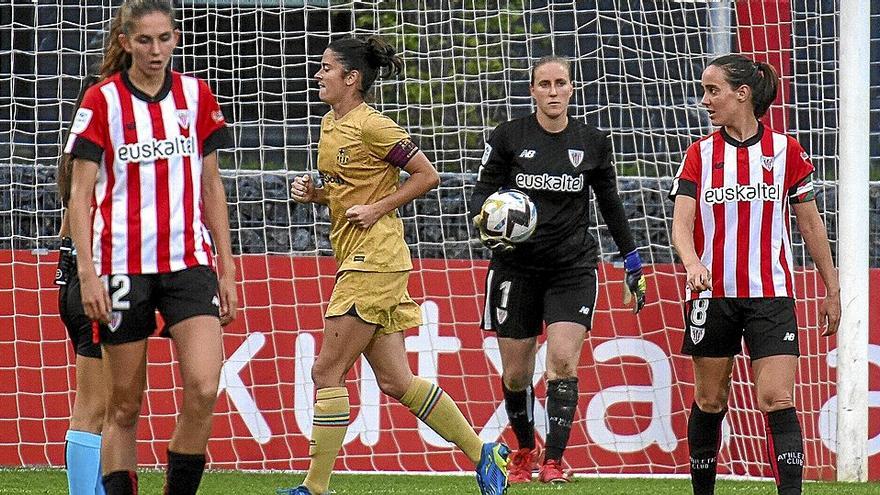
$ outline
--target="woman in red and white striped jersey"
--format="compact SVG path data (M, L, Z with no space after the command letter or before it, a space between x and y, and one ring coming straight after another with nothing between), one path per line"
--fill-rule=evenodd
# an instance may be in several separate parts
M73 159L69 212L72 237L78 253L79 295L83 314L95 321L104 359L104 375L109 395L101 449L103 482L107 495L137 493L136 429L146 378L147 337L156 329L155 310L162 314L165 324L162 334L173 338L183 380L183 405L169 448L165 493L194 494L201 480L222 361L221 327L235 317L237 303L226 199L219 173L216 150L232 144L224 117L206 82L170 70L169 61L179 39L173 8L168 0L127 0L117 9L101 69L101 80L87 90L73 120L65 150Z
M712 61L702 74L703 97L701 102L718 130L690 145L669 196L674 199L673 243L687 271L686 327L682 352L692 356L695 376L695 397L688 425L692 485L695 495L713 494L722 420L725 415L733 364L744 340L750 357L759 409L765 414L768 455L780 494L800 494L804 459L801 430L793 398L799 351L794 299L790 215L793 211L806 246L824 282L827 294L820 306L820 324L827 324L823 336L836 333L840 316L839 284L824 225L816 207L812 179L814 169L806 152L794 138L767 128L759 122L777 95L778 75L771 65L738 55L727 55Z

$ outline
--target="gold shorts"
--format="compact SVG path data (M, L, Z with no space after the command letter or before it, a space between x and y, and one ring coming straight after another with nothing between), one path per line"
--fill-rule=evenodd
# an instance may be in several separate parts
M407 286L410 272L368 272L347 270L337 273L335 284L325 316L330 317L346 315L353 307L360 319L378 326L376 334L389 334L403 331L421 325L422 321L420 306L408 295Z

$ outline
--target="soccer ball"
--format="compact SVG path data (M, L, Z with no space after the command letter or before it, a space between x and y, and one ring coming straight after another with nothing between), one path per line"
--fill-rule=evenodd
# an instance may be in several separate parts
M517 190L501 190L489 196L482 206L482 214L485 222L484 229L489 236L501 238L513 244L524 242L531 236L535 229L537 222L537 210L535 206L526 194Z

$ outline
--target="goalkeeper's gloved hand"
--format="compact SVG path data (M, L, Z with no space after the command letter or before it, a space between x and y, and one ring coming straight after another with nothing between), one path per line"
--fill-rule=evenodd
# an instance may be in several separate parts
M61 237L61 245L59 249L59 258L54 281L55 285L67 285L71 275L76 269L76 261L72 251L72 240L68 237Z
M641 258L636 249L625 255L624 263L625 273L623 305L629 305L631 300L635 297L635 302L633 310L636 315L645 305L646 280L643 274Z
M473 218L474 225L480 235L480 239L484 246L485 246L494 252L505 252L514 249L514 244L499 236L493 236L488 234L485 228L485 221L482 210L480 213Z

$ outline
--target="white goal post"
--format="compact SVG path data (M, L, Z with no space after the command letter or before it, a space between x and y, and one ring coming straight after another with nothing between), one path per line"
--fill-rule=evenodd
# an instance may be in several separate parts
M838 239L847 239L847 255L838 257L841 288L842 317L838 339L838 395L837 439L853 439L853 441L838 442L837 461L837 479L843 481L866 481L868 477L868 420L869 402L868 395L869 363L868 359L869 339L869 250L870 242L864 212L868 210L870 151L869 147L870 111L870 59L871 45L870 32L871 16L865 14L871 11L870 0L842 0L840 18L841 31L840 46L840 129L839 222Z

